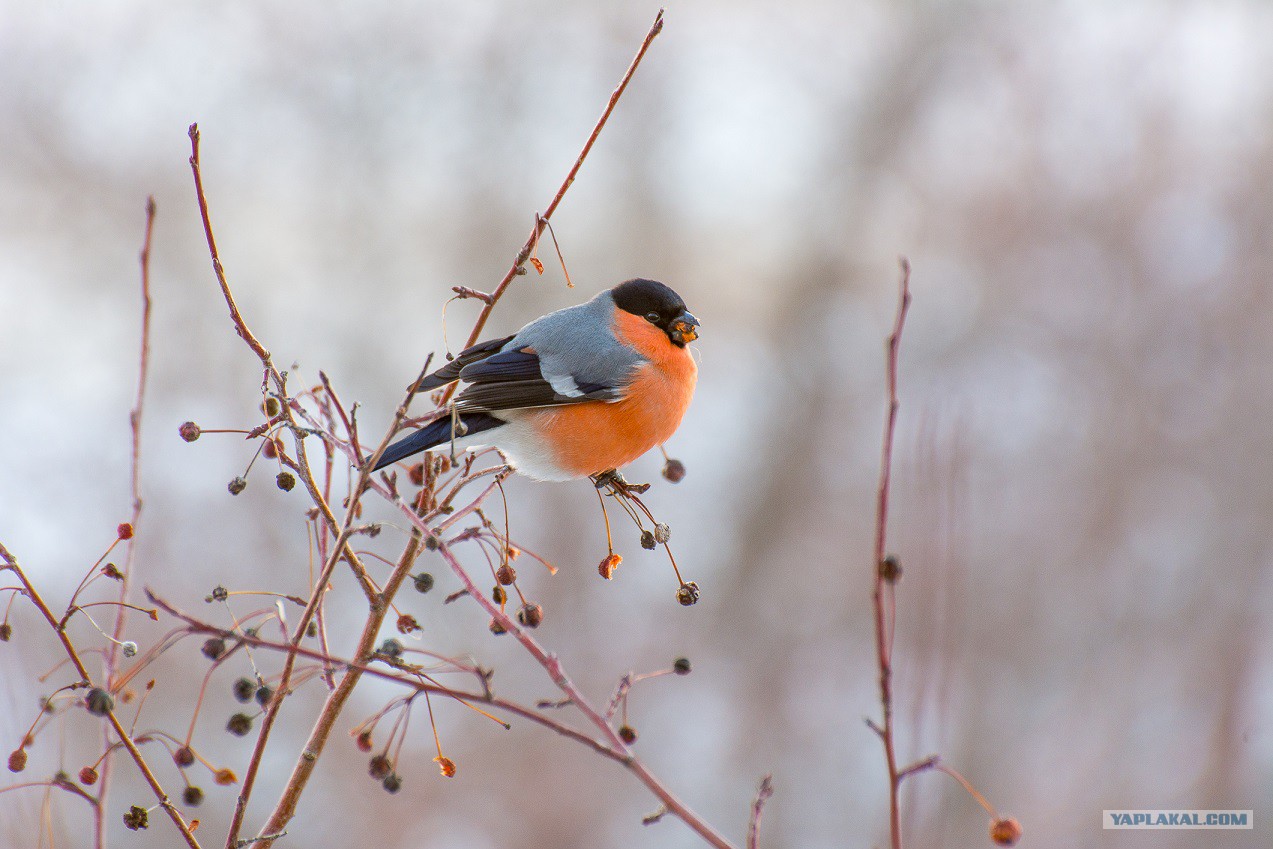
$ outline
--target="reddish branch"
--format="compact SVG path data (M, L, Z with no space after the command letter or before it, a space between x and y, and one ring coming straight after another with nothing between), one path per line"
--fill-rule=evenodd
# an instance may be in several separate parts
M901 849L899 789L902 776L898 769L894 743L891 657L895 619L894 583L897 577L896 570L886 563L886 535L894 433L899 404L897 392L899 346L910 299L909 283L910 267L908 260L902 257L898 305L893 330L888 338L886 362L886 387L888 402L877 496L877 509L874 560L874 612L882 720L881 726L872 725L882 740L888 769L891 847Z

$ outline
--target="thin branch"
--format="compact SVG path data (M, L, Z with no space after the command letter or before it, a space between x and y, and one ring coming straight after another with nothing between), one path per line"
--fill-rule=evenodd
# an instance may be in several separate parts
M880 725L870 724L880 735L885 752L889 782L890 837L892 849L902 849L899 796L900 777L897 765L894 740L891 651L895 610L890 612L896 569L886 566L886 536L893 444L899 402L897 393L898 371L898 356L902 331L910 302L909 280L911 267L904 256L900 261L899 299L893 330L887 341L886 376L888 405L884 433L878 489L874 559L874 590L873 597L882 720Z
M772 775L765 775L761 782L751 808L751 813L749 821L746 845L747 849L759 849L759 831L763 808L766 802L773 794Z

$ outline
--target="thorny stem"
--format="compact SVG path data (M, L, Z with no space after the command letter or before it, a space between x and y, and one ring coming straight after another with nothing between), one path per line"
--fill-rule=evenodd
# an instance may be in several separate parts
M899 300L893 330L887 341L886 374L888 405L884 433L878 490L874 560L874 612L882 720L881 726L871 725L880 736L885 752L889 782L890 837L892 849L902 849L899 792L901 777L898 770L894 742L891 656L895 613L892 583L886 579L882 565L885 559L886 537L892 454L896 420L899 404L897 392L898 358L901 336L910 300L909 282L910 268L908 260L903 257L900 262Z

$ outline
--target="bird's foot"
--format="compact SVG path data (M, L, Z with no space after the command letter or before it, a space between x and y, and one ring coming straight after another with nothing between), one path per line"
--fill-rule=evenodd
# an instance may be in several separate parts
M597 489L609 487L615 494L632 495L639 495L645 493L650 487L650 483L638 484L629 484L617 469L611 469L597 474L590 476Z

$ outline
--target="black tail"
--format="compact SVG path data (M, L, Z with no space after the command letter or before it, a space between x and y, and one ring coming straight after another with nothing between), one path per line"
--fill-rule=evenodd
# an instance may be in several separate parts
M452 437L451 429L452 417L445 414L406 437L388 446L373 469L376 471L404 458L450 441ZM482 432L507 423L502 420L481 411L459 414L458 419L465 429L462 433L457 433L456 437Z

